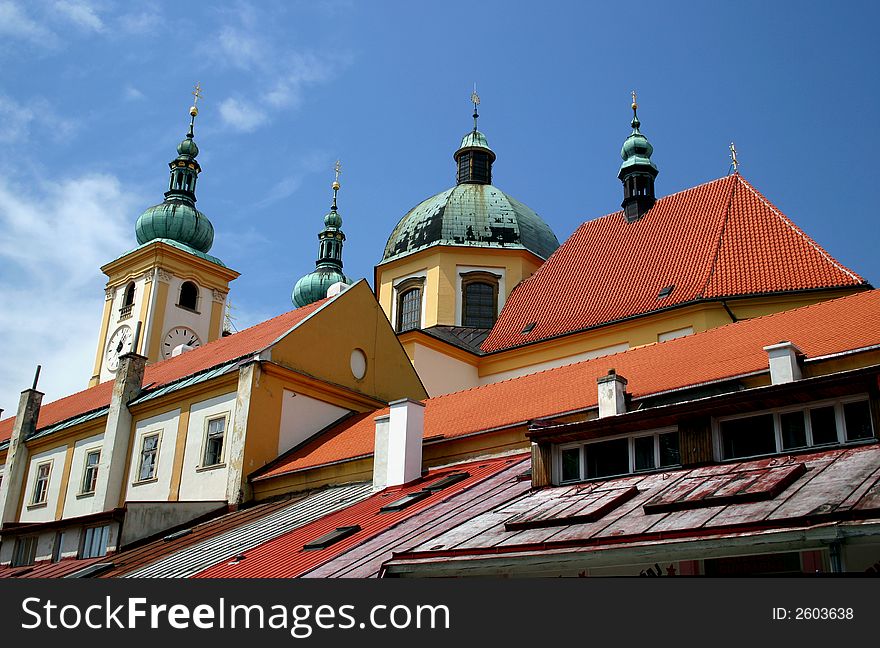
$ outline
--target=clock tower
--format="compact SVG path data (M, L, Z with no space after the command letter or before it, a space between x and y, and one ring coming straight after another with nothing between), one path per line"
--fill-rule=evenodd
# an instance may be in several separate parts
M132 350L155 362L221 337L229 285L239 274L208 253L213 243L214 229L208 218L195 207L195 187L201 168L196 158L199 150L194 140L194 125L201 88L197 84L188 133L177 148L178 156L170 162L170 183L163 202L147 209L138 219L135 228L139 246L100 268L108 277L98 346L90 386L114 378L119 357ZM131 348L137 321L143 323L137 349Z

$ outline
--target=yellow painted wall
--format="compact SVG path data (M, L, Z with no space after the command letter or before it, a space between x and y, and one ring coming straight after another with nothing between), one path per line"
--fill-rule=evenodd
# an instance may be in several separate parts
M423 400L427 395L413 367L366 282L360 281L330 302L297 327L294 332L273 346L271 357L273 362L386 402L406 397ZM362 349L367 358L366 374L360 381L353 376L351 368L351 353L356 348Z
M471 266L493 268L503 268L505 272L505 299L516 285L535 271L543 261L528 251L519 249L473 248L450 246L435 246L376 267L376 283L379 303L390 321L392 314L393 286L395 280L422 272L427 272L423 296L425 303L425 317L421 327L440 325L455 325L455 315L457 271L457 266Z

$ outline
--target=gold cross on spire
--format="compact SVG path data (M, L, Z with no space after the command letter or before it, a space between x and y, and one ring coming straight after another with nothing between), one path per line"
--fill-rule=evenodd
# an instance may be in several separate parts
M198 115L198 111L197 104L198 100L202 97L202 89L199 82L197 82L194 89L192 93L194 97L194 102L190 109L190 113L192 118Z
M332 205L330 209L335 211L336 207L337 193L341 186L339 182L339 176L341 172L341 164L339 160L337 160L334 169L335 173L335 177L334 181L331 186L333 193L333 200Z
M478 93L477 95L477 90L476 83L474 83L474 89L470 98L472 103L474 104L476 111L476 107L480 104L480 99Z
M636 91L632 89L631 93L632 99L632 106L631 106L634 111L638 108L637 102L637 98Z
M732 141L729 147L730 151L731 165L735 174L738 172L738 165L739 165L736 148L735 149L735 145Z

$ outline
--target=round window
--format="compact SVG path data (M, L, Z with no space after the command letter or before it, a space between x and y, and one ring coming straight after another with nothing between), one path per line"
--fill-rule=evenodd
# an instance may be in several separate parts
M352 351L350 358L350 366L353 376L358 380L363 379L366 373L367 365L367 358L363 350L357 348Z

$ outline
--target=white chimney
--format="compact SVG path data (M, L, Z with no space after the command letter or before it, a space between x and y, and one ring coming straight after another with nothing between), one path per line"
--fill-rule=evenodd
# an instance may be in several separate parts
M614 369L610 369L608 374L597 379L598 389L598 405L600 418L621 414L626 412L625 390L627 384L627 380L621 376L617 375Z
M773 385L793 382L802 378L802 373L798 358L803 355L799 348L790 341L783 341L779 343L763 347L768 354L771 379Z
M422 470L422 442L424 431L424 403L410 399L403 399L390 403L390 413L376 418L373 481L373 489L377 491L389 487L402 485L420 477Z
M336 282L328 287L326 294L327 297L333 297L340 294L349 288L349 284L342 282Z

